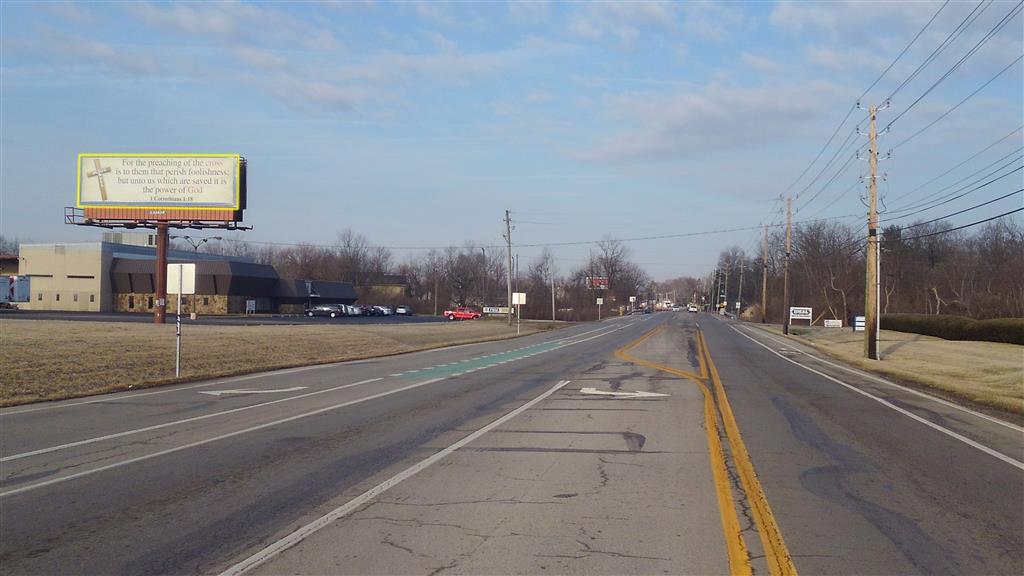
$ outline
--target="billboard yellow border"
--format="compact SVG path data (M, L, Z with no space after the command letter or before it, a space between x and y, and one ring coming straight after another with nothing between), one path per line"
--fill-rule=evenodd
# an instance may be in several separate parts
M241 206L240 190L241 182L240 177L241 155L236 153L79 153L77 160L76 185L76 207L82 209L86 208L109 209L137 209L168 210L210 210L239 211ZM81 166L83 158L92 158L95 157L119 157L130 158L163 157L171 158L178 157L219 158L235 158L235 190L234 205L228 208L222 207L174 205L107 204L83 206L81 202Z

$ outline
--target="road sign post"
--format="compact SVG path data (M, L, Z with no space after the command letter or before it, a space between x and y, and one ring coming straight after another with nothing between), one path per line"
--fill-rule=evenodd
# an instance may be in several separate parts
M602 298L596 298L596 303L598 307L598 321L602 320L601 319L601 307L603 304L604 299Z
M513 299L512 301L515 306L517 322L517 335L520 335L521 306L526 304L526 293L515 292L513 295Z
M180 377L181 352L181 324L182 294L195 295L195 276L196 264L167 264L166 269L166 276L169 286L177 293L176 338L176 349L175 378Z

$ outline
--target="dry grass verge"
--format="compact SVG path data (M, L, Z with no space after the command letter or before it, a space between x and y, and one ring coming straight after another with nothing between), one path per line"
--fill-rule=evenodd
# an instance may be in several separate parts
M791 327L791 334L799 340L850 365L906 383L935 389L953 397L960 398L979 405L1018 414L1024 414L1024 346L1001 343L970 341L951 341L929 336L883 330L879 336L879 349L882 361L872 361L863 357L864 334L846 329ZM777 326L759 326L780 334L782 329Z
M469 322L375 325L325 325L187 326L184 330L182 352L182 378L174 380L175 325L5 319L0 321L0 406L84 396L183 381L207 379L283 368L383 356L454 345L515 337L515 329L498 322ZM522 325L523 336L565 325L529 322Z

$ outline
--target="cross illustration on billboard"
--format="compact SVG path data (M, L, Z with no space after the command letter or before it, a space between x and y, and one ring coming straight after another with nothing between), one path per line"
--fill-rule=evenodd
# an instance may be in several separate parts
M102 200L107 200L107 194L106 185L102 174L111 173L111 167L102 167L99 159L94 159L95 170L87 172L87 177L97 177Z

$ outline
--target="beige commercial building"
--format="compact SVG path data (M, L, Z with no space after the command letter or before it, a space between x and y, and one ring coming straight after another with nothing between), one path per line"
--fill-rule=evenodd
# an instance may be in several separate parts
M20 249L20 275L30 277L29 302L19 302L17 307L27 310L111 312L152 312L154 305L155 277L155 249L153 235L134 235L112 233L104 236L111 241L75 243L21 244ZM183 311L204 314L234 314L247 312L302 311L304 306L317 303L352 303L358 297L349 283L282 279L272 266L237 258L178 250L168 250L168 260L172 263L197 262L196 279L197 294L183 297ZM169 310L173 311L177 302L175 297L168 297Z

